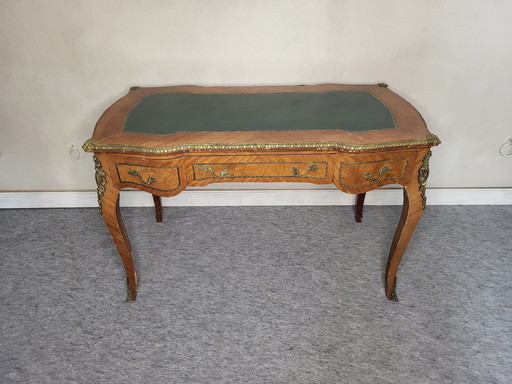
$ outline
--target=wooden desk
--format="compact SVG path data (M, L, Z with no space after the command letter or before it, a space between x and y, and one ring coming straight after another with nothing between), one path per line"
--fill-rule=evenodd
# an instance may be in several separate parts
M386 85L351 85L326 84L310 86L239 87L207 87L185 86L149 88L132 87L129 93L109 107L98 121L92 138L83 145L84 150L94 153L98 198L101 214L121 256L126 272L128 284L128 301L136 300L137 280L130 244L124 228L119 206L120 189L134 187L153 194L158 222L162 218L160 196L175 196L189 186L202 186L214 182L309 182L319 184L333 184L343 192L357 194L356 221L361 221L364 193L394 182L404 187L404 201L402 213L390 251L385 276L385 292L389 299L397 300L395 291L397 270L403 254L425 207L425 192L431 147L441 143L437 137L429 133L421 116L411 104L388 89Z

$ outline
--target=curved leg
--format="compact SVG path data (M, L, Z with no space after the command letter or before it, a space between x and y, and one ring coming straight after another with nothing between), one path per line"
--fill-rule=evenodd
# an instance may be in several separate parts
M398 301L396 293L396 276L399 264L414 231L414 230L422 215L425 207L425 190L426 180L428 176L428 160L431 154L426 150L418 152L418 157L415 165L418 170L418 176L412 178L411 182L404 187L404 202L401 216L391 247L386 269L385 280L385 289L387 298L391 300Z
M128 287L128 293L126 301L135 301L137 294L137 278L129 240L126 233L120 212L119 205L119 190L115 189L112 185L107 183L106 189L101 201L101 210L104 221L114 241L125 268Z
M160 196L152 194L155 207L156 221L158 222L162 222L162 209L161 200Z
M363 207L366 193L359 193L361 194L357 194L357 200L355 210L355 221L358 222L362 222L363 214Z

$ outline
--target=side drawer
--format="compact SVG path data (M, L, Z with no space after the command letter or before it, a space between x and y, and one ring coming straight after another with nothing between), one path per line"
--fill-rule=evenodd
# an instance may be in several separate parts
M398 157L363 161L341 161L339 175L339 183L341 187L352 189L366 188L378 184L383 185L385 184L398 183L406 178L409 162L409 157Z
M312 159L306 159L299 161L294 161L280 160L279 158L267 159L263 158L259 159L251 158L252 159L243 158L239 159L232 158L231 161L220 161L194 162L192 165L193 178L195 181L224 179L227 181L244 181L244 179L250 179L256 181L265 181L269 179L275 179L273 181L295 181L302 179L305 181L319 181L328 179L328 161L315 161Z
M136 162L120 162L115 164L119 181L122 183L130 184L152 190L168 192L174 191L180 188L182 184L178 165L172 165L162 166L139 164Z

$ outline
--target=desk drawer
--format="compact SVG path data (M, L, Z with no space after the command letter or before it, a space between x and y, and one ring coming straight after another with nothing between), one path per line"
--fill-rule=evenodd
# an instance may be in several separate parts
M305 181L320 182L323 180L327 181L329 172L328 161L323 160L317 161L313 158L301 158L296 161L288 161L293 159L283 157L282 161L279 157L275 156L271 158L258 158L254 157L237 159L235 158L228 159L232 161L221 161L225 159L218 159L219 161L196 162L192 164L193 180L198 181L206 180L211 181L266 181L273 179L272 181L300 181L301 179Z
M383 185L398 182L406 177L409 159L406 157L401 158L394 158L364 161L343 161L340 163L339 182L342 187L351 189L366 188L378 184Z
M119 182L129 184L132 186L137 186L151 190L168 192L176 190L181 187L181 182L179 168L177 165L160 166L131 163L116 163L115 166L118 174Z

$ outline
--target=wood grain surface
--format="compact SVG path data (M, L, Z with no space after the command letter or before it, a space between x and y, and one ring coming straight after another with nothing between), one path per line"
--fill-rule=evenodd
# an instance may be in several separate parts
M176 196L188 186L199 186L222 182L306 182L318 184L333 184L344 193L357 194L356 221L361 221L365 192L393 183L404 186L404 203L402 213L390 251L385 276L385 293L389 299L396 300L396 275L400 261L424 209L426 179L428 175L428 154L431 146L439 144L438 140L428 140L430 134L420 114L408 102L385 87L374 85L347 85L326 84L314 86L253 87L205 87L189 86L146 88L135 88L109 108L99 120L92 138L97 147L86 147L97 156L96 171L99 200L104 221L111 234L124 264L128 283L128 300L135 300L137 295L137 277L129 240L125 232L119 208L119 193L123 188L132 187L152 193L155 204L157 222L162 220L161 196ZM156 135L122 132L123 123L131 108L149 94L174 92L219 93L320 92L329 90L356 90L370 92L384 102L392 112L396 123L397 129L360 132L328 131L294 131L198 132ZM361 146L357 148L339 147L340 143Z

